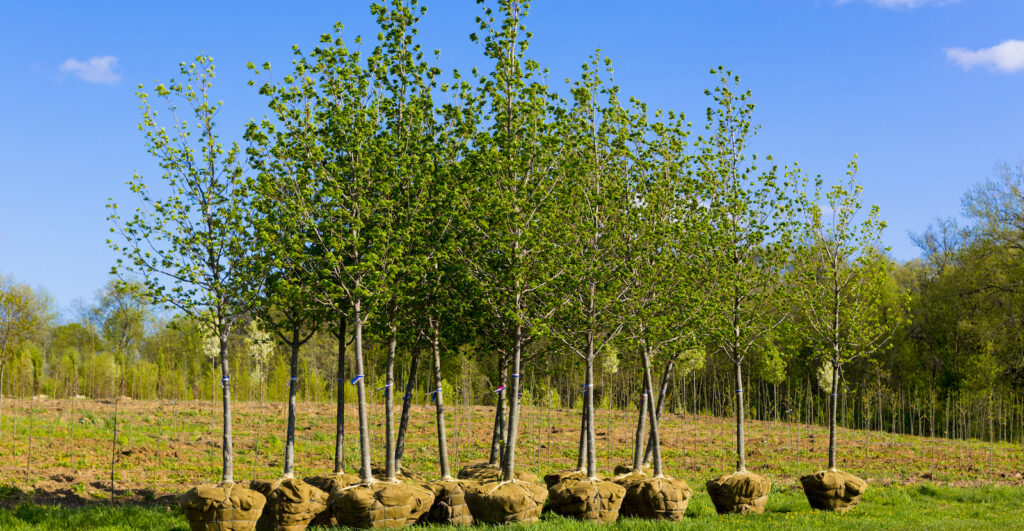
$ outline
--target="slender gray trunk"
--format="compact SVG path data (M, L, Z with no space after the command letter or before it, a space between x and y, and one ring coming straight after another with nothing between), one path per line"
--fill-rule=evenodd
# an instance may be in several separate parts
M5 380L4 381L5 376L6 360L0 360L0 440L2 440L2 425L3 419L2 415L3 407L3 392Z
M346 340L346 327L345 316L343 312L339 316L339 327L336 335L338 342L337 394L336 421L336 434L334 460L334 474L343 473L344 465L344 424L345 402L345 385L347 381L345 369Z
M736 432L737 454L737 461L736 470L741 472L745 470L744 422L743 391L743 384L741 366L740 362L734 362L735 368L736 394Z
M283 475L287 478L293 477L294 467L295 425L296 417L296 399L298 372L298 359L300 346L299 335L299 325L293 325L292 333L290 367L288 413Z
M433 395L435 400L440 474L441 479L451 479L448 458L443 400L441 362L439 343L439 334L436 324L433 328L432 346L432 350L434 362L434 378L436 387Z
M654 446L653 455L654 477L659 477L663 476L662 463L659 434L658 429L658 420L655 414L655 406L653 400L653 393L647 392L648 412L651 437ZM642 350L645 385L648 389L653 389L653 383L651 373L650 354L646 345Z
M492 431L492 438L489 459L489 465L498 466L503 459L502 446L506 434L505 425L504 407L505 403L504 398L506 396L508 387L505 390L497 392L494 425ZM499 386L507 385L508 379L508 361L505 352L499 352L498 383Z
M662 413L670 382L670 377L673 371L675 359L673 358L667 365L663 374L655 408L655 415L659 420ZM650 466L653 455L653 441L649 437L644 455L643 462L643 466Z
M633 460L633 471L640 472L642 463L642 450L644 438L644 425L647 412L647 401L649 393L647 387L645 378L642 385L642 393L639 404L639 412L635 437Z
M839 364L837 360L833 360L833 371L832 390L830 399L829 424L829 440L828 463L828 467L831 471L836 468L836 431L837 409L839 382Z
M395 444L393 410L393 372L397 342L396 331L392 329L389 337L387 358L385 371L385 386L384 390L385 406L385 449L386 453L385 468L386 480L393 481L396 479L395 460Z
M590 333L588 339L588 348L589 352L586 367L586 372L585 407L587 422L586 430L587 436L587 477L595 480L597 475L596 468L595 435L594 418L594 389L593 362L594 358L592 333Z
M223 430L222 439L223 465L222 482L233 483L233 453L232 420L229 360L228 362L227 347L228 338L224 325L220 322L222 331L219 338L219 348L222 373L223 407Z
M510 408L508 426L508 435L502 464L503 480L510 481L514 480L515 458L515 449L519 420L519 393L521 385L521 360L522 338L522 325L517 324L514 333L512 369L511 382L511 389L509 395Z
M366 403L363 355L361 301L357 298L353 305L354 314L353 318L354 330L354 349L356 381L359 421L360 443L360 478L365 483L372 479L372 474L370 462L370 446Z
M581 408L581 415L580 434L578 446L578 456L576 468L578 470L586 470L587 440L587 432L588 418L586 414L585 399Z
M410 413L413 393L416 387L417 381L418 364L420 353L418 348L411 353L410 364L407 383L403 398L402 409L396 443L395 456L395 466L397 470L401 471L401 463L404 452L406 440L406 434L410 417Z

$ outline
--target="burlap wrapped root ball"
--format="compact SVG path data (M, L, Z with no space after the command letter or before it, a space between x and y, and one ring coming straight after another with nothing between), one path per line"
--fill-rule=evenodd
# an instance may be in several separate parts
M824 470L809 475L803 476L800 480L807 498L812 508L827 511L845 512L853 508L867 488L867 482L851 474L837 470Z
M555 485L569 479L582 479L586 478L586 470L573 469L572 470L568 470L556 472L545 475L543 479L546 486L549 489Z
M303 531L317 515L325 512L327 495L324 491L298 478L283 478L271 481L253 481L250 486L266 498L266 503L257 524L257 531Z
M458 479L462 479L475 481L479 483L485 483L503 480L503 474L501 468L497 465L490 464L486 461L479 461L467 465L462 468L457 475ZM534 483L538 482L538 477L532 473L522 470L514 470L514 479L525 482Z
M497 524L538 521L549 491L536 483L515 480L507 482L491 482L478 485L467 490L466 500L476 523Z
M396 470L396 479L401 481L424 482L426 478L421 475L410 470L403 466ZM386 475L386 467L372 463L371 468L371 475L376 479L383 481L387 480Z
M335 490L359 483L361 479L357 475L346 473L338 473L319 476L308 477L304 479L305 482L321 490L329 495ZM319 514L314 517L308 526L337 526L338 523L328 505Z
M650 478L653 474L649 467L642 467L640 471L636 471L629 465L617 465L614 469L614 476L608 480L623 486L626 487L631 483L635 481Z
M188 491L179 499L192 531L250 531L254 530L266 502L265 497L260 493L230 482L217 485L205 485L196 487Z
M339 526L367 528L388 528L414 524L430 509L434 499L433 492L417 484L375 481L368 484L359 484L336 489L329 495L328 504L337 521Z
M763 476L747 471L743 471L721 476L706 482L707 490L718 513L759 514L763 512L767 501L771 486L771 481Z
M632 481L625 488L625 494L620 511L623 516L674 521L683 520L693 489L683 480L663 475L659 477L645 478Z
M443 479L426 483L425 487L431 490L434 495L434 501L423 519L428 522L447 525L472 525L474 520L466 500L466 490L474 485L468 481L462 480Z
M627 489L613 482L598 479L569 477L548 488L548 500L551 510L558 514L586 521L605 522L612 522L618 519L620 508Z

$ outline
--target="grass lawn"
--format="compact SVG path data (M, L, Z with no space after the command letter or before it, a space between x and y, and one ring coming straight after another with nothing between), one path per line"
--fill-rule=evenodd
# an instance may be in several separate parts
M766 514L755 516L717 516L703 488L696 490L684 521L672 524L622 518L617 523L602 525L601 529L652 529L659 528L690 529L874 529L885 528L916 529L1009 529L1021 527L1024 516L1024 488L1004 486L953 487L920 484L911 486L895 486L870 488L857 508L844 516L811 510L800 490L788 489L771 493ZM152 530L186 530L188 526L179 508L156 505L112 505L98 504L75 508L40 506L26 503L15 507L0 510L0 529L9 530L35 529L60 530L96 529L120 530L139 529ZM541 523L525 526L536 531L597 528L598 526L576 522L546 513Z

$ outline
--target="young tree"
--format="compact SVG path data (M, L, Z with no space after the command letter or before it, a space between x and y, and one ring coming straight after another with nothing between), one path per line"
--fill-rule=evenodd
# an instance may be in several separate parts
M472 248L463 247L459 252L470 274L479 285L496 321L509 325L511 376L507 395L509 402L508 425L503 452L502 475L506 482L514 478L516 441L519 421L519 393L522 388L522 348L542 328L554 305L546 291L561 272L552 267L555 248L552 233L561 228L555 220L559 210L555 194L561 178L555 170L563 155L563 147L557 138L554 118L560 112L557 100L547 87L540 64L526 57L530 37L520 19L526 15L529 4L508 0L500 0L499 10L503 18L497 25L490 7L478 19L485 55L493 64L492 70L478 78L479 96L483 108L482 121L491 125L474 138L470 167L474 181L471 191L462 201Z
M223 392L222 483L233 483L233 462L230 372L228 354L228 336L240 318L250 311L263 280L261 273L246 267L252 256L249 199L245 192L242 167L238 158L240 150L234 142L227 148L221 143L215 118L222 104L213 101L210 93L215 72L212 57L198 56L193 63L181 63L181 79L155 85L156 97L166 101L169 121L164 126L150 103L150 95L140 88L138 95L142 103L143 117L140 128L144 133L148 150L157 160L162 172L160 186L152 186L139 174L134 175L128 186L140 205L126 221L122 218L116 202L110 201L112 232L120 236L119 240L108 240L108 244L120 255L112 272L129 271L144 277L148 292L156 303L169 305L199 321L218 342Z
M564 274L554 283L553 296L561 301L549 325L552 335L572 353L582 359L585 365L584 395L581 428L579 465L589 479L597 480L594 417L594 362L598 355L613 342L623 328L622 305L627 284L624 280L623 247L626 211L624 207L630 201L628 181L629 159L628 123L622 123L626 117L618 102L618 89L601 78L600 69L611 75L610 60L596 55L584 64L580 79L572 84L573 105L559 124L566 154L558 169L563 184L559 193L565 230L560 232Z
M720 86L708 92L716 106L708 108L706 128L711 134L701 142L705 178L717 188L710 207L721 211L722 219L715 233L716 243L722 251L719 262L719 309L712 324L718 335L721 349L735 367L736 473L708 482L709 492L719 512L746 511L761 512L771 483L761 476L747 472L744 439L743 365L747 356L763 337L783 322L771 309L778 307L784 294L779 290L781 273L790 263L793 237L796 223L793 219L801 210L794 192L798 173L776 167L769 156L765 161L772 166L765 170L759 169L757 155L747 155L748 144L756 129L750 121L754 107L749 91L737 92L738 77L720 67L711 72L720 77ZM736 504L732 495L736 488L757 494L752 499Z
M884 255L881 239L886 223L879 218L879 207L873 206L862 220L861 186L855 181L856 159L848 165L846 177L823 194L821 177L816 180L813 202L807 210L807 218L797 263L799 278L795 291L799 307L803 310L806 340L815 347L813 352L830 370L831 391L828 415L829 431L828 466L826 473L837 473L836 446L837 405L843 366L863 356L869 356L888 347L895 331L903 319L907 301L904 295L891 307L887 291L892 262ZM808 498L816 509L845 509L855 504L867 483L845 473L840 475L846 490L838 499L827 494L828 487L823 485L824 473L802 477Z

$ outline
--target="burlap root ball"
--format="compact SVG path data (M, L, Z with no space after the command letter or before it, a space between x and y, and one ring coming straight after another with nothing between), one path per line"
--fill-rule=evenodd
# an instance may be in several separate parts
M628 484L625 489L625 495L620 512L623 516L674 521L681 521L685 514L692 491L688 484L683 480L662 475L658 477L639 479Z
M649 478L653 475L652 470L648 467L642 467L640 471L634 471L631 465L617 465L614 469L614 476L608 480L626 487L636 481Z
M267 501L261 516L257 523L257 531L303 531L315 517L326 510L327 493L320 489L298 478L283 478L272 481L253 481L250 486L264 496Z
M430 509L434 496L431 491L419 485L406 483L376 481L369 484L359 484L333 490L328 500L328 504L340 526L347 527L374 528L390 528L414 524Z
M485 483L503 480L503 474L500 466L490 464L486 461L479 461L467 465L462 468L457 475L458 479L472 480L481 483ZM522 470L514 470L514 479L525 482L534 483L538 482L538 477L532 473Z
M472 514L466 501L466 490L474 485L465 480L443 479L430 482L424 485L434 493L434 500L429 510L424 516L423 520L433 523L448 525L473 525L473 519Z
M475 521L486 524L498 524L522 522L533 522L539 519L548 493L547 489L535 483L515 480L507 482L489 482L467 489L466 500Z
M845 512L853 508L867 488L867 482L851 474L837 470L824 470L809 475L803 476L800 480L807 498L812 508L827 511Z
M759 514L763 512L767 501L771 486L771 481L763 476L747 471L743 471L721 476L706 482L707 490L718 513Z
M234 483L224 483L217 485L202 485L189 490L179 499L192 531L250 531L254 530L266 502L263 494Z
M543 479L546 486L549 489L555 485L567 479L582 479L586 478L586 470L572 469L570 470L560 471L545 475Z
M586 521L605 522L613 522L618 519L620 508L627 489L613 482L597 479L570 477L548 488L548 499L551 510L558 514Z
M359 483L360 479L358 475L347 473L331 474L304 478L305 482L325 492L328 496L336 489L342 488ZM325 506L324 510L317 514L309 524L309 526L337 526L338 524L329 506Z
M420 483L424 482L426 478L402 466L396 472L396 479L403 481L419 482ZM376 464L371 464L371 473L374 478L382 481L386 480L386 470L385 466Z

